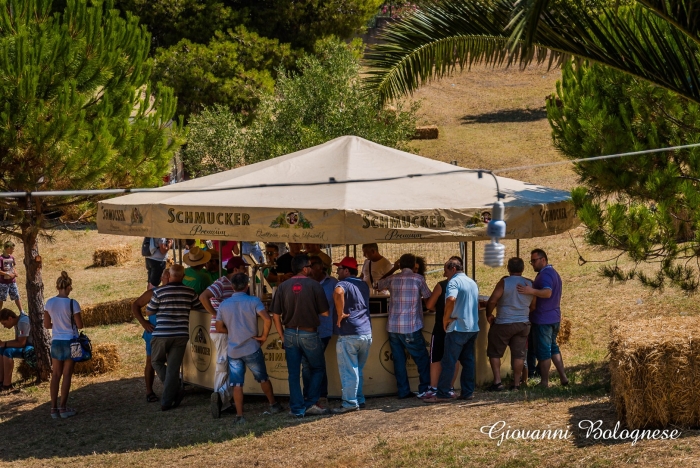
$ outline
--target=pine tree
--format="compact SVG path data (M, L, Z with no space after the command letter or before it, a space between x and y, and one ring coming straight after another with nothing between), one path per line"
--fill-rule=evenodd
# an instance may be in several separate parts
M614 250L632 259L636 266L627 272L616 265L603 267L603 273L610 278L622 280L636 277L646 285L659 288L669 283L689 292L698 289L697 271L700 254L700 148L687 149L576 164L576 170L583 185L571 192L580 217L587 229L586 239L591 244ZM570 62L563 67L561 81L557 85L557 93L548 100L547 109L555 147L569 158L585 158L594 156L668 147L700 142L700 106L652 84L603 66L575 66ZM646 263L657 264L659 268L652 274L640 266Z
M107 3L69 0L63 13L51 14L52 0L0 0L0 191L25 193L38 190L97 189L107 187L156 185L167 171L170 159L179 142L177 127L170 123L177 105L170 89L159 86L155 94L148 85L152 64L149 58L150 35L134 16L127 14L124 19ZM42 323L44 305L39 238L55 226L55 218L65 209L88 200L83 197L18 197L0 199L1 214L0 235L16 237L23 243L28 309L39 366L39 379L47 379L51 368L48 333Z

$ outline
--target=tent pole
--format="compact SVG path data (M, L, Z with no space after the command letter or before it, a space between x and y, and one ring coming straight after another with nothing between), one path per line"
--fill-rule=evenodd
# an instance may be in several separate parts
M179 253L179 265L182 265L183 251L184 247L183 246L183 241L182 239L178 239Z
M223 269L223 242L226 242L224 241L220 240L218 241L219 245L219 278L221 278Z
M353 244L353 258L357 259L356 245L357 244Z
M472 241L472 250L471 254L472 254L471 258L472 270L472 278L475 282L476 281L475 270L475 264L476 266L475 257L475 241Z
M520 239L516 239L516 257L520 258Z
M345 250L346 252L345 256L347 257L351 256L349 254L349 244L346 244L346 250Z
M467 259L466 246L465 242L460 242L459 245L460 250L460 254L462 261L462 266L466 266Z

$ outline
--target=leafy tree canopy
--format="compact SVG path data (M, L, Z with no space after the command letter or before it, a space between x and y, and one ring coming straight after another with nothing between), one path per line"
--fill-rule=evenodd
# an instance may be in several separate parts
M190 125L189 143L184 153L184 163L192 176L199 176L282 155L320 144L342 135L356 135L390 147L404 148L415 130L417 103L404 111L400 106L395 109L381 107L377 99L364 93L361 88L359 59L363 46L359 41L349 45L334 38L318 42L315 54L307 54L298 61L299 73L281 70L273 95L263 96L258 111L258 117L244 129L240 118L221 107L213 107L192 118Z
M206 45L213 37L216 31L225 31L241 25L265 37L291 44L293 48L304 48L311 51L316 40L332 35L347 39L360 30L378 10L382 0L180 0L117 0L115 5L123 11L138 15L153 35L153 48L173 46L183 39Z
M605 267L602 272L611 278L626 279L636 277L649 286L660 287L669 283L690 291L698 289L697 269L700 252L700 198L698 188L700 180L700 148L576 164L576 170L584 186L572 191L579 216L587 228L587 240L592 244L616 250L629 256L636 264L657 263L660 268L652 275L644 267L625 272L616 267ZM547 109L555 147L569 158L583 158L601 155L667 147L700 142L700 106L647 82L599 65L574 66L570 61L563 68L562 80L557 86L557 93L548 100Z
M120 17L118 11L95 1L91 7L84 1L68 0L65 12L53 16L51 0L0 0L0 191L23 192L43 190L90 189L157 185L168 170L169 161L179 142L177 127L171 121L177 105L170 88L158 86L155 94L148 85L153 64L149 57L150 35L134 16ZM13 236L23 241L29 314L39 363L44 377L50 368L48 337L43 327L43 286L37 238L54 225L54 219L61 210L86 200L80 197L0 198L0 235Z
M178 98L178 106L177 113L187 118L193 113L201 111L203 106L210 106L217 104L227 106L230 111L249 115L254 111L263 95L273 93L276 67L292 65L294 56L289 45L248 32L244 27L240 26L234 31L230 30L226 33L217 32L208 45L195 43L187 39L182 40L170 48L158 50L155 57L156 65L153 78L173 88Z

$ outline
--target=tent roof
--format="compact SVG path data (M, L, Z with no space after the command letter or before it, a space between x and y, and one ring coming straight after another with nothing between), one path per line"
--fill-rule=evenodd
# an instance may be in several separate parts
M483 208L491 205L496 199L496 187L492 176L486 174L480 179L478 174L465 172L437 176L433 174L464 169L438 161L383 146L356 136L343 136L314 147L254 164L160 188L193 191L188 193L136 193L105 201L104 204L135 205L149 204L186 205L216 207L237 207L354 210L411 210ZM546 204L569 200L568 192L506 178L498 177L501 192L506 195L504 202L507 208ZM402 178L387 181L309 186L303 184L329 180L366 179L401 177L410 174L422 174L422 177ZM235 187L270 183L302 184L300 186L252 188L197 193L199 189Z

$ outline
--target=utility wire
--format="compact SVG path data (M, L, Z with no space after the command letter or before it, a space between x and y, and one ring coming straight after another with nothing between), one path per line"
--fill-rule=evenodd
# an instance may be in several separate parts
M546 163L512 167L492 170L482 169L461 169L420 174L410 174L388 177L338 180L331 176L327 181L319 181L311 182L258 184L239 186L215 187L201 187L196 189L172 187L112 189L49 191L19 192L0 192L0 198L23 198L28 196L37 197L111 195L152 192L157 193L179 193L227 191L261 188L305 187L326 185L381 182L422 177L428 177L464 173L477 173L480 179L483 174L488 174L492 176L496 183L497 198L504 198L498 185L498 180L495 174L554 166L619 158L699 147L700 143L691 144L662 148L576 159Z

